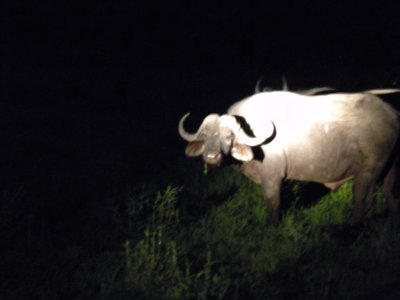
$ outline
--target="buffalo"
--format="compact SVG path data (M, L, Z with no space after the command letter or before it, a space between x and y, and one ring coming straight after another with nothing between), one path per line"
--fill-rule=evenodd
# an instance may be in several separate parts
M288 179L320 183L333 191L349 180L353 180L354 211L351 218L351 225L359 224L372 204L374 187L378 184L382 185L382 190L387 201L394 223L399 224L399 204L394 190L395 184L398 143L400 128L399 115L391 106L380 99L377 95L400 92L398 89L380 89L356 93L333 93L325 95L308 95L286 91L275 91L259 92L232 105L224 115L210 114L203 121L196 133L190 133L185 130L184 123L190 113L185 114L179 121L178 130L181 137L188 142L185 152L188 157L201 156L206 164L219 166L227 155L239 162L243 173L262 186L265 202L268 209L269 220L274 224L279 224L280 191L283 180Z
M310 96L312 95L316 95L322 93L329 92L333 91L333 89L329 87L319 87L315 88L297 91L297 93ZM262 78L261 78L257 80L256 85L254 89L254 94L255 94L267 91L271 91L273 90L269 87L265 87L261 88L261 82ZM282 90L285 91L289 91L289 87L286 79L284 75L282 78Z

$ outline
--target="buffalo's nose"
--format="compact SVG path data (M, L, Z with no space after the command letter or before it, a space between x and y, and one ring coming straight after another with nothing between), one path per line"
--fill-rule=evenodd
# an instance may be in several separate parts
M209 164L219 164L221 160L221 153L219 152L209 152L205 154L204 157L205 162Z

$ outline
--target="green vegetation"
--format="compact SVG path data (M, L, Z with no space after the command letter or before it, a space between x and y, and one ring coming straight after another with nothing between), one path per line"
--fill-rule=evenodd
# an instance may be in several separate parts
M281 225L274 227L267 222L267 212L262 200L262 190L234 169L209 169L205 177L200 166L196 176L187 179L181 187L168 187L157 193L154 188L146 185L129 187L122 195L110 198L101 205L96 205L101 223L90 219L81 224L81 235L75 237L75 243L52 243L36 235L5 252L4 266L16 264L23 270L14 283L3 279L0 285L2 299L25 299L30 296L40 299L251 299L332 299L389 298L398 290L400 274L400 233L393 229L385 212L386 206L378 190L374 207L360 227L352 228L347 225L347 218L351 211L351 184L347 184L337 191L325 195L320 200L306 206L304 196L309 185L290 181L284 185L283 194L290 204L284 211ZM87 219L94 215L94 209L82 213ZM19 262L11 262L8 257L21 257ZM3 223L12 217L10 209L9 218L2 218Z
M251 299L354 299L379 293L388 294L391 288L398 284L400 260L400 235L391 229L388 218L377 218L382 212L384 205L378 204L361 228L352 229L346 226L346 220L351 208L351 184L346 184L336 192L328 194L320 201L308 209L291 206L285 214L281 225L277 227L270 226L266 221L266 210L261 200L262 196L260 188L235 172L224 170L225 176L213 177L209 184L204 186L204 194L196 198L180 189L169 187L155 198L142 238L136 241L128 239L125 243L126 285L147 299L240 299L245 296ZM196 220L188 221L180 217L178 206L184 206L186 201L196 201L217 198L224 194L231 196L222 203L214 206ZM289 183L284 193L296 199L305 184ZM382 197L377 195L377 202L382 202Z

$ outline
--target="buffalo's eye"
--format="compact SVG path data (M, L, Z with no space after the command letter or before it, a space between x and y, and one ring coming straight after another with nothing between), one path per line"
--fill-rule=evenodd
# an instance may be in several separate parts
M225 135L225 141L231 141L233 138L233 133L229 133Z

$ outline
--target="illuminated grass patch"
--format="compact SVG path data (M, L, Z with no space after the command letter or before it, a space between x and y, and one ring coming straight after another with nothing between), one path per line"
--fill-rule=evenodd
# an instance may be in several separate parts
M233 172L228 180L218 179L213 187L204 186L205 194L199 195L199 199L193 198L194 193L185 193L170 187L163 193L159 194L154 202L153 211L149 216L142 238L136 242L127 240L125 244L126 285L145 298L156 298L162 295L167 299L237 299L245 296L251 299L295 299L358 298L393 281L393 274L397 272L392 267L386 275L382 267L391 262L400 266L400 239L390 228L388 220L372 220L373 214L383 209L381 195L377 196L379 205L370 215L369 225L356 231L347 229L347 219L352 207L352 183L346 184L337 191L326 195L318 202L309 208L290 207L285 214L281 224L276 227L269 225L260 187ZM177 205L184 207L184 201L205 201L229 194L225 201L214 206L197 219L182 219ZM376 268L379 276L368 271L370 267ZM397 258L393 260L393 244L398 247L395 254ZM294 186L291 194L296 195L298 187Z

